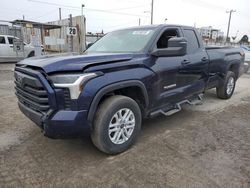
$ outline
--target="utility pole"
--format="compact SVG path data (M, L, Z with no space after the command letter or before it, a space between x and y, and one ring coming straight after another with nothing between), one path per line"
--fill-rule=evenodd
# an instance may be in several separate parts
M141 24L141 18L139 18L139 27Z
M61 20L61 8L59 8L59 20Z
M83 3L81 6L81 15L83 18L83 9L85 6Z
M226 43L228 41L229 33L231 21L231 16L233 12L236 12L236 10L231 10L226 12L227 13L229 13L229 17L228 26L226 39Z
M152 0L151 5L151 26L153 23L153 12L154 4L154 0Z
M73 52L73 36L70 36L70 51ZM72 27L73 24L72 21L73 23L72 18L72 14L70 14L69 17L69 27Z
M59 8L59 20L61 21L61 8ZM61 44L59 44L59 51L61 54ZM59 37L61 40L61 26L60 29ZM60 22L59 22L60 25L62 23Z
M80 37L79 35L80 41L80 53L82 53L86 48L86 23L85 16L83 14L83 8L86 6L83 4L81 4L81 18L80 31L79 33Z

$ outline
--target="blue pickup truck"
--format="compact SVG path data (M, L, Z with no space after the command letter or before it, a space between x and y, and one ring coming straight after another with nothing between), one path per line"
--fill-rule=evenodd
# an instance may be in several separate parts
M44 56L37 58L28 58L16 64L14 75L16 94L20 110L30 119L42 129L45 136L55 138L64 138L70 135L78 135L88 131L95 146L102 151L109 154L116 154L127 150L136 140L140 131L142 119L156 116L162 114L168 116L181 110L183 104L195 104L201 101L205 91L216 87L218 99L229 99L233 94L237 80L243 72L244 53L240 48L218 47L209 47L205 48L196 29L192 27L173 25L154 25L152 26L136 27L110 32L87 49L83 55L53 56Z

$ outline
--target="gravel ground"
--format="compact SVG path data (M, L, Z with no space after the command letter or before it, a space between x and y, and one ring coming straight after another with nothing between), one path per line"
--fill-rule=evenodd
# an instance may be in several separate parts
M136 145L126 152L116 156L108 156L98 151L92 144L88 136L78 139L54 140L44 137L38 128L19 111L14 93L12 77L13 64L0 65L0 168L0 187L165 187L213 187L235 188L239 187L250 188L250 73L239 78L235 94L231 99L226 101L217 99L214 90L207 92L203 104L196 106L187 106L180 112L170 117L159 117L144 121L140 137Z

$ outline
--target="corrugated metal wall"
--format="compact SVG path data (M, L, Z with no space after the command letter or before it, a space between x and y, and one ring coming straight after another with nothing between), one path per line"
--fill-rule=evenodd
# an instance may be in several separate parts
M0 34L5 35L10 35L15 36L19 38L22 38L22 34L21 27L17 27L5 25L0 25Z
M30 28L22 27L22 31L23 37L25 42L29 43L31 42L31 38L32 34L37 35L35 36L39 36L38 37L40 44L42 44L41 37L41 32L39 28Z
M23 40L24 42L29 43L31 42L31 34L33 33L38 36L40 42L41 44L41 34L40 29L34 28L28 28L17 26L0 25L0 34L5 35L9 35L17 37Z
M30 43L31 41L31 35L34 34L38 37L41 44L43 44L46 49L59 52L68 52L69 50L70 38L71 37L67 36L66 30L69 25L69 19L65 19L56 21L51 22L47 22L50 24L63 26L60 28L62 29L54 29L47 31L43 31L43 35L47 34L51 37L64 39L66 44L62 45L49 45L45 46L44 43L44 37L46 36L41 36L41 29L37 28L15 27L6 25L0 25L0 34L11 35L12 35L24 40L25 42ZM81 52L86 48L85 44L85 35L86 31L85 24L85 20L84 18L83 20L81 16L77 16L72 18L72 21L73 25L71 26L77 27L77 32L78 32L77 36L73 36L73 51L76 52ZM83 21L84 23L81 22Z
M49 31L49 35L57 38L63 38L65 41L65 45L49 46L49 49L57 51L60 51L60 46L62 52L66 52L69 51L70 38L71 37L67 36L66 29L69 25L69 19L62 19L64 20L52 21L54 22L49 22L49 24L53 24L62 26L61 29L62 30L58 29L51 30ZM77 36L73 37L73 51L76 52L80 52L81 50L80 43L81 45L81 39L82 41L83 47L81 48L85 49L85 23L82 24L82 20L81 16L77 16L72 18L73 26L77 27L77 32L78 32ZM84 21L86 19L83 19L83 23Z

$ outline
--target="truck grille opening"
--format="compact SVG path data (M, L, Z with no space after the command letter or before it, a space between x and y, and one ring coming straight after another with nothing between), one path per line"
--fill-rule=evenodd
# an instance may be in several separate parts
M19 72L15 71L15 85L16 95L18 99L19 102L31 109L37 112L44 114L49 111L49 101L47 92L39 80L35 77Z
M65 109L69 109L71 104L70 94L69 89L65 88L63 89L64 95Z

